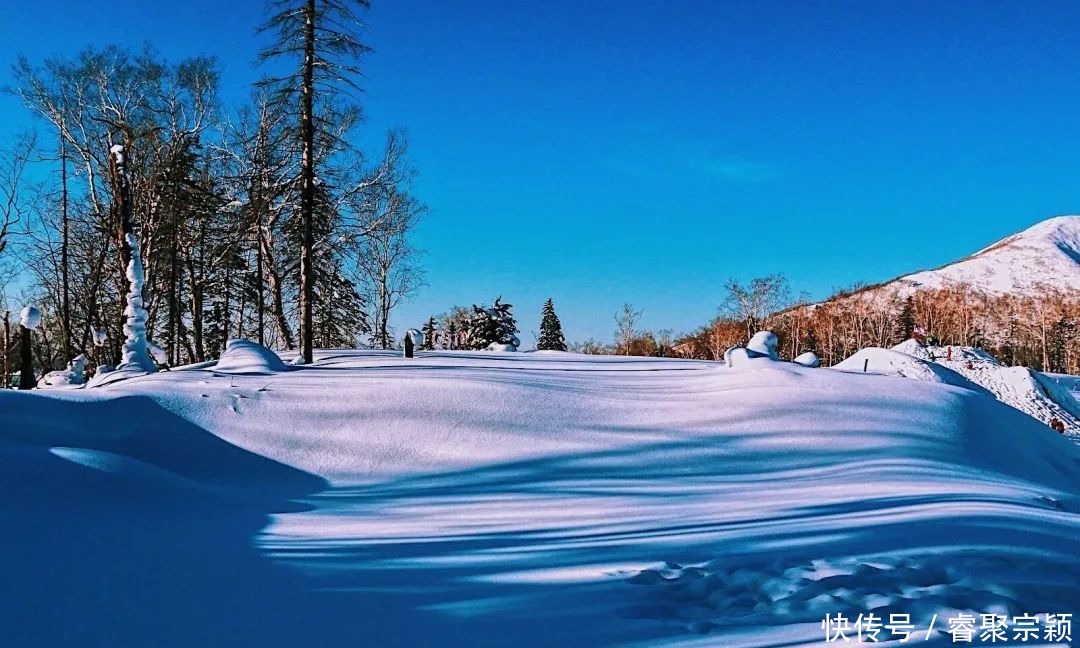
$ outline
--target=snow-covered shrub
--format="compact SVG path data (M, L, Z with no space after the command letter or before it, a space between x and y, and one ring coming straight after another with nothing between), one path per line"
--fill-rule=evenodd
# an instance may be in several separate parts
M801 354L794 359L795 363L808 367L816 368L820 366L820 359L814 352L806 352Z
M512 305L507 303L501 303L501 297L496 299L491 308L484 308L473 305L473 313L469 316L466 344L467 348L477 350L487 349L491 344L521 346L515 335L518 331L515 319L511 311Z

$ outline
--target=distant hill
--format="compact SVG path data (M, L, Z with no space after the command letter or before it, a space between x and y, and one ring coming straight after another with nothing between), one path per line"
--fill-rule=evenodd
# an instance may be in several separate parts
M1051 218L996 242L969 256L936 269L917 272L876 287L897 291L904 295L925 288L942 288L950 284L965 283L988 294L1028 294L1041 283L1063 289L1080 289L1080 215L1068 215Z

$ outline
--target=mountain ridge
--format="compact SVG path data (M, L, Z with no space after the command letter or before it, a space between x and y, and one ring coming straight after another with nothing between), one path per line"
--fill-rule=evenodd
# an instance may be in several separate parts
M923 289L933 289L963 283L990 294L1030 294L1043 285L1065 289L1080 288L1080 215L1062 215L1043 220L1025 229L998 240L967 256L934 269L917 271L874 286L871 290L894 289L904 295Z

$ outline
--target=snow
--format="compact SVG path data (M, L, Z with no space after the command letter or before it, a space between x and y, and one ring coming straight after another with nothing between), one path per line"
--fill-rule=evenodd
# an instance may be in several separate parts
M815 368L820 366L820 359L814 352L806 352L794 358L795 363L808 367Z
M712 362L571 354L434 352L407 361L388 351L318 351L312 365L257 375L186 369L143 375L98 390L0 391L0 561L6 644L25 646L561 646L819 646L824 614L908 613L924 630L933 613L1074 613L1079 607L1080 447L981 390L930 380L815 369L758 356L759 371L734 371ZM913 365L886 362L895 351L871 355L873 367L897 373Z
M164 348L151 340L147 340L146 344L148 353L156 363L164 365L168 364L168 355Z
M124 313L126 318L123 328L125 339L122 350L122 358L118 369L151 373L157 370L150 355L148 347L146 326L148 315L143 304L143 289L145 278L138 240L133 234L129 233L125 235L131 256L125 273L130 286ZM113 149L114 154L123 155L116 151L116 145Z
M241 339L232 339L227 341L225 350L217 362L209 369L216 373L266 375L286 371L287 367L276 352L255 342Z
M1045 220L1023 231L996 242L966 258L938 269L919 272L902 277L889 286L903 288L905 293L921 287L937 288L960 282L969 283L990 294L1025 293L1044 283L1059 287L1080 286L1080 215L1066 215Z
M1025 367L1004 367L992 355L983 349L961 346L925 346L914 340L908 340L896 346L893 350L918 358L936 367L944 368L988 390L999 400L1047 424L1055 418L1064 422L1067 434L1080 442L1080 405L1076 398L1077 378L1038 372Z
M894 350L872 347L860 351L830 368L841 371L868 373L909 378L945 384L981 392L987 392L984 388L947 367Z
M757 355L771 357L773 360L778 358L777 350L778 340L776 335L770 331L759 331L752 336L746 346L747 350Z
M415 348L419 349L419 348L423 347L425 338L422 332L418 329L410 328L406 332L402 340L403 345L406 338L411 338Z
M32 330L36 329L40 326L41 318L40 310L33 306L25 306L20 313L20 325L24 328Z
M73 359L65 370L48 372L38 384L38 388L45 388L76 387L80 386L84 383L86 369L89 362L85 355L81 354Z
M509 344L491 343L486 350L496 352L517 352L517 348L514 344Z

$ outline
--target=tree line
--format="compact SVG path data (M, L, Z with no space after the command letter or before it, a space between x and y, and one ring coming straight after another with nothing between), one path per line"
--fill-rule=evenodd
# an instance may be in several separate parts
M32 353L42 371L59 368L81 353L104 365L120 361L127 283L124 272L132 252L125 235L135 234L145 269L146 331L171 366L217 358L229 338L246 337L267 345L297 350L310 362L312 347L393 346L390 313L423 282L411 236L427 209L412 193L413 170L404 131L389 131L380 150L368 151L357 145L363 110L357 101L360 60L367 52L355 10L367 4L350 0L279 0L260 29L273 38L260 57L286 74L259 79L241 105L222 105L217 60L203 56L168 62L151 50L133 51L111 45L37 63L23 57L14 64L11 91L41 121L43 134L19 140L0 155L0 280L6 309L33 302L43 315ZM124 150L130 223L119 212L120 179L111 165L113 147ZM3 357L8 368L17 347L10 312L4 316ZM30 184L27 179L33 164L50 169L45 180Z
M838 291L821 303L810 303L806 296L793 300L787 278L774 274L742 284L730 279L716 318L692 332L672 338L670 330L652 332L633 329L639 313L628 304L619 311L613 346L590 341L573 347L585 353L618 353L720 360L729 347L745 344L756 330L769 329L778 335L780 356L790 360L808 350L817 354L825 365L835 364L867 346L890 347L914 337L930 344L980 347L1007 365L1024 365L1040 371L1080 374L1080 291L1043 284L1022 294L994 294L961 282L938 288L855 287Z

